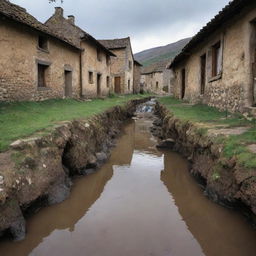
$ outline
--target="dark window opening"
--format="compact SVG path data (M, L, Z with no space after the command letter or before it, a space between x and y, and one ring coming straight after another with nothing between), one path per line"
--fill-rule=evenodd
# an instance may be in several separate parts
M130 92L130 80L128 80L128 89Z
M110 65L110 56L106 55L106 62L107 66Z
M205 92L206 76L206 54L205 54L200 57L201 65L201 83L200 92L202 96Z
M101 56L101 52L100 49L97 49L97 60L100 61L102 60Z
M92 84L93 84L93 72L89 72L89 83Z
M110 86L110 78L111 77L107 76L106 81L107 88L111 87Z
M47 87L46 81L47 71L49 67L50 66L38 64L38 87L42 88L43 87Z
M213 46L212 47L212 77L218 76L221 72L221 43L220 41Z
M159 87L159 82L156 82L156 88L158 91Z
M48 39L46 37L40 36L38 38L38 47L44 50L48 50Z

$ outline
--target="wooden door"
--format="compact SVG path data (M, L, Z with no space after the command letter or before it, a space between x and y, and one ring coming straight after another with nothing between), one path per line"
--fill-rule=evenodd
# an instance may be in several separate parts
M65 71L65 97L72 97L72 72L70 71Z
M114 90L116 94L120 94L121 92L121 77L115 77L114 86Z
M184 99L185 95L186 83L186 70L184 69L182 69L181 74L181 99Z

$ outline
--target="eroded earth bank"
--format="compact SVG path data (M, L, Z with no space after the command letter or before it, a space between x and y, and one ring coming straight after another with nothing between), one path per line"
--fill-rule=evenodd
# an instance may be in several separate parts
M71 177L77 175L84 175L92 172L104 163L109 156L110 150L117 135L119 134L122 123L126 120L132 117L137 105L149 100L147 99L133 100L122 106L117 106L101 114L94 116L90 119L59 123L50 131L37 133L32 137L14 142L8 152L0 154L0 231L0 236L10 235L17 240L25 238L26 227L25 218L39 208L43 206L55 204L63 201L69 196L70 190L72 184Z
M160 149L156 147L159 143L150 131L153 120L151 103L138 107L139 112L134 118L123 123L116 145L111 151L111 155L105 163L95 173L91 169L96 160L94 156L88 167L87 171L79 166L79 161L71 161L74 172L90 174L83 177L78 176L72 179L73 183L70 194L66 200L61 203L41 208L39 212L27 219L27 234L25 240L14 242L7 239L0 242L0 255L9 256L34 256L57 255L68 256L72 255L81 256L87 255L94 256L102 255L107 256L119 255L126 256L185 256L189 255L226 256L254 256L256 249L256 233L240 214L229 209L219 206L204 196L202 187L197 184L189 171L190 163L179 154L167 149ZM74 152L70 144L65 152L84 153L84 151ZM87 124L85 128L80 128L82 135L89 128ZM52 193L47 191L47 198L54 198ZM98 152L102 152L102 147L96 147ZM49 165L49 161L41 164ZM169 148L172 141L169 139ZM120 108L117 113L122 113ZM96 138L99 143L101 138Z
M153 133L162 140L160 147L166 147L180 153L188 159L190 163L190 172L197 177L199 182L204 186L206 194L214 201L225 206L242 210L254 225L256 218L256 170L243 167L237 162L235 157L228 159L223 154L223 145L220 143L216 143L215 138L210 132L203 133L199 124L182 120L176 117L163 105L158 103L156 106L156 114L158 118L154 123Z

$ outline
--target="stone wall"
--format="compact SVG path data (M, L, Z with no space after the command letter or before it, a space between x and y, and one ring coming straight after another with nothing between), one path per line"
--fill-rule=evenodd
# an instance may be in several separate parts
M100 60L97 59L97 47L91 43L87 41L83 41L82 44L82 48L86 50L82 52L82 72L83 96L86 97L107 96L109 93L112 86L110 68L110 62L108 63L107 61L108 55L102 51L100 53ZM100 88L100 92L101 93L97 94L97 75L99 74L101 75ZM92 82L89 81L89 72L93 72L93 78ZM107 77L109 77L109 84L107 84Z
M195 103L201 102L223 109L227 109L233 112L237 111L242 112L248 107L252 106L252 83L253 79L252 70L252 64L255 60L253 59L255 47L255 35L256 31L251 21L256 18L256 10L252 9L249 11L247 10L225 24L211 35L199 46L192 53L184 62L177 65L174 70L175 79L173 85L174 89L173 92L176 97L181 97L181 72L184 67L186 71L186 86L185 99ZM221 73L216 77L212 77L211 62L212 64L211 47L219 41L221 42L222 60L221 64L222 68ZM205 93L201 96L201 62L200 57L206 53L207 64L206 65L206 74Z
M134 89L134 93L139 93L141 90L140 86L141 74L141 66L135 63L134 64L134 81L133 85Z
M48 51L43 50L38 47L38 33L24 26L5 19L0 22L0 32L2 40L0 40L0 101L12 101L35 100L42 100L52 98L63 98L65 95L65 78L64 71L67 66L72 71L72 97L79 97L80 86L79 75L79 51L72 47L65 44L60 41L53 38L48 38ZM47 87L45 88L39 88L37 84L37 74L38 76L37 65L38 60L50 64L46 79Z
M134 70L133 57L131 49L131 47L126 47L128 48L115 49L111 49L111 51L117 56L111 58L111 67L112 83L113 87L112 89L114 92L115 78L116 77L120 77L121 79L121 93L126 94L134 93L133 92L133 82ZM130 80L130 88L128 88L128 80ZM129 60L132 64L132 66L130 69L129 64Z

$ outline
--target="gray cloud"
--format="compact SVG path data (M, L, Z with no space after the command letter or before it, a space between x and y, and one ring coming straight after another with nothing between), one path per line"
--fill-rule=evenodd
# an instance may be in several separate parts
M228 3L228 0L135 0L72 0L64 0L63 7L65 11L65 15L75 14L77 24L97 38L113 38L131 36L135 52L142 49L172 42L179 39L179 37L186 37L191 36L195 33L219 11ZM54 11L54 6L61 5L60 3L54 4L49 4L48 0L39 0L35 1L27 0L12 0L12 2L19 4L26 8L29 12L40 20L45 21Z

